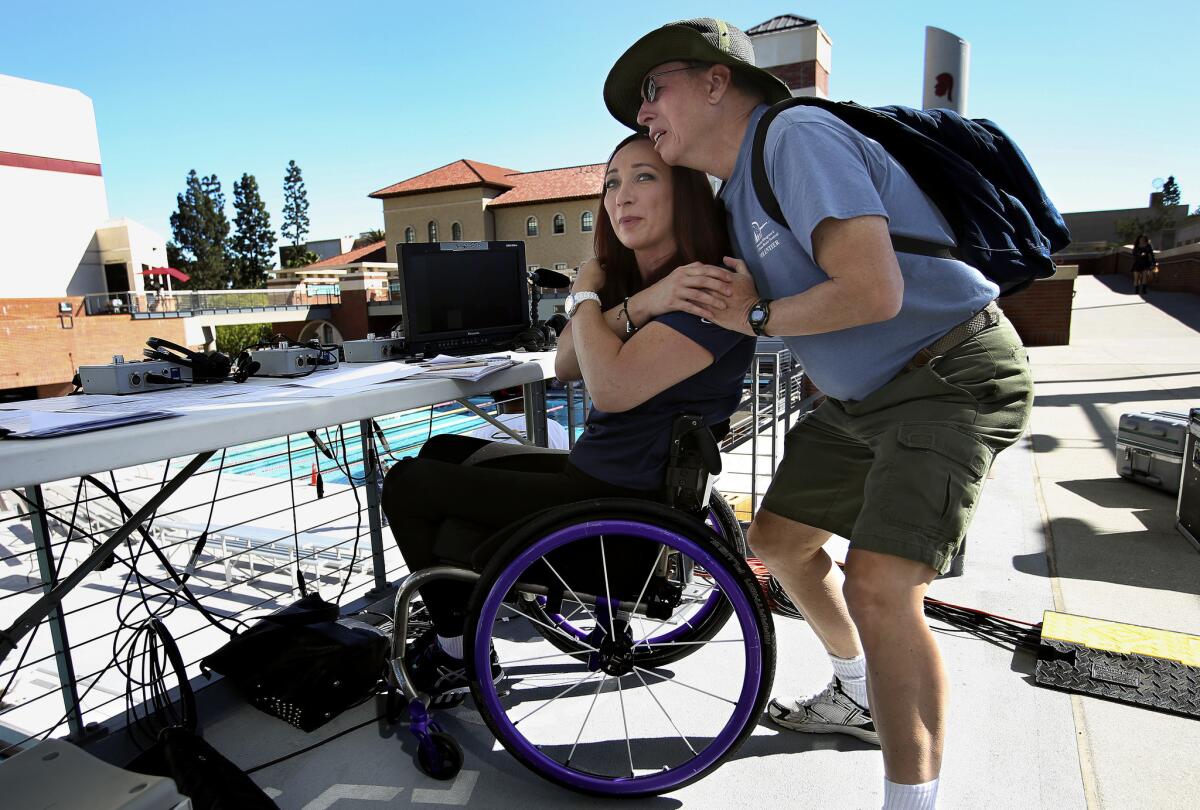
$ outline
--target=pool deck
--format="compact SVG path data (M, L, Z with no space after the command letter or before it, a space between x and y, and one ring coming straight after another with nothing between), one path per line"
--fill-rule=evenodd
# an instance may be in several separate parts
M1079 278L1070 346L1030 349L1038 394L1029 433L995 463L971 530L965 575L935 581L931 596L1036 623L1045 609L1200 634L1200 553L1175 531L1172 497L1115 476L1114 441L1119 414L1135 410L1185 410L1200 402L1200 296L1151 291L1147 301L1133 294L1125 277ZM1168 808L1192 806L1200 787L1194 752L1200 751L1200 724L1192 719L1042 688L1033 683L1033 657L962 636L941 634L939 640L953 686L939 805L945 808ZM533 776L498 745L470 704L437 716L467 752L465 768L454 783L438 782L417 771L408 730L370 721L379 710L373 702L347 712L309 735L247 707L220 684L200 692L200 716L207 741L245 769L312 745L363 722L368 725L253 776L283 808L388 807L437 804L478 808L593 807L597 800L571 793ZM661 797L623 803L626 807L726 808L733 804L796 808L878 808L882 799L882 763L878 750L845 736L810 736L781 731L764 720L724 766L694 785ZM779 656L775 679L777 695L818 691L830 678L829 664L811 631L802 621L775 617ZM829 550L840 559L847 543L835 537ZM354 534L341 520L336 534Z

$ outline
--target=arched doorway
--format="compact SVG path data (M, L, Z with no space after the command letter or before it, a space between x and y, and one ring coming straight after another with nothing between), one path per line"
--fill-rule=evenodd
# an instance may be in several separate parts
M306 322L299 334L299 342L303 343L315 338L322 344L333 344L340 345L345 341L339 330L331 322L324 320Z

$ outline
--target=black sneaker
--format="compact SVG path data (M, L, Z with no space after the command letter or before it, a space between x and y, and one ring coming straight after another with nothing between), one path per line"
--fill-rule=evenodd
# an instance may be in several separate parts
M430 696L432 705L443 707L459 704L464 701L470 686L465 669L465 662L448 654L436 643L436 633L431 629L414 641L405 653L405 664L416 690ZM493 647L491 654L493 683L498 684L505 676Z

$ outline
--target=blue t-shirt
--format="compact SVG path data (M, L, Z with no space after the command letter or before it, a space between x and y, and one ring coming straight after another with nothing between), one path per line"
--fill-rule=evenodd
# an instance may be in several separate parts
M776 224L759 205L753 186L750 163L755 129L767 107L761 104L752 114L733 172L721 192L728 214L731 239L754 277L760 295L773 299L795 295L829 279L813 259L811 234L824 218L848 219L871 214L887 218L890 233L952 246L955 238L943 217L905 170L881 146L823 110L803 105L782 111L771 125L765 142L764 157L770 184L791 229ZM1000 289L976 269L960 261L900 253L897 257L905 285L901 312L891 320L816 335L782 337L815 384L826 394L839 400L861 400L893 378L914 354L997 298Z
M587 474L614 485L639 490L655 490L663 486L669 456L671 429L676 416L686 413L700 415L709 427L731 417L741 399L745 375L755 351L755 339L728 330L688 313L672 312L653 319L670 327L709 351L715 360L711 365L627 411L612 414L593 407L586 420L585 430L570 453L570 463Z

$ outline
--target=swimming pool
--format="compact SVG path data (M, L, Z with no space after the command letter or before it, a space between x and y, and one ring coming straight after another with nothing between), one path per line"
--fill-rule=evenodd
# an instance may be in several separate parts
M348 485L349 481L344 470L348 470L359 485L365 476L359 422L342 426L340 434L336 427L316 431L318 436L336 457L336 461L328 458L318 450L308 436L301 434L231 447L224 453L224 470L230 473L280 479L309 475L315 467L326 484ZM429 408L392 415L376 419L386 439L390 452L376 439L376 445L385 463L415 454L430 435L469 433L485 424L484 420L456 403L449 402ZM565 393L550 392L547 396L548 415L566 428L568 423ZM489 413L495 411L492 399L486 396L469 398L470 403ZM582 432L583 410L581 398L577 396L574 401L576 437ZM223 462L219 452L203 469L213 470Z

